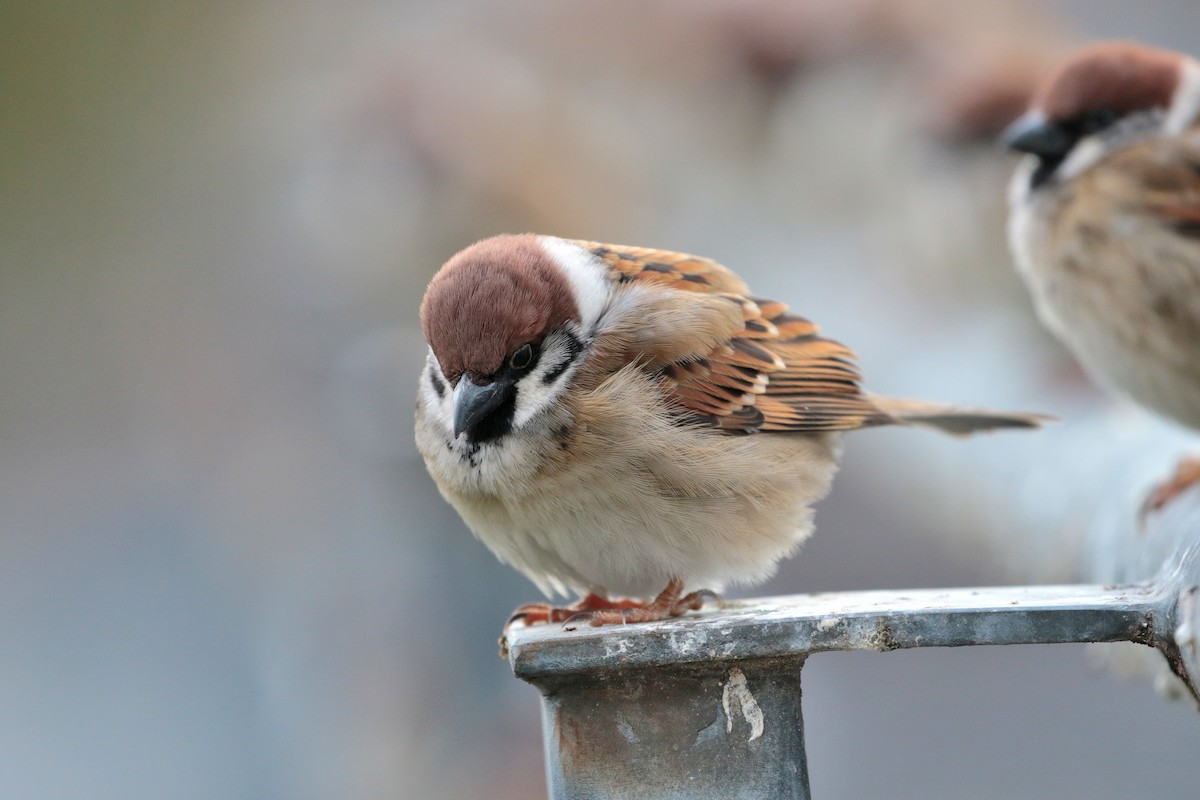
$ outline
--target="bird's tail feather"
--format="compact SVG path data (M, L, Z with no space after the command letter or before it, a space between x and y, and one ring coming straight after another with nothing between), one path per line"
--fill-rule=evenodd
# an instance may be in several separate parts
M898 423L931 427L952 435L963 436L978 432L1009 428L1039 429L1044 423L1053 421L1052 417L1033 413L996 411L987 409L965 408L935 402L870 395L872 403Z

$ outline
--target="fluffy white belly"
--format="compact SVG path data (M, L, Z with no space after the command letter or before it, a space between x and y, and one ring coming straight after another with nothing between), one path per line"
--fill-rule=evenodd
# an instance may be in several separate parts
M534 474L520 474L528 464L546 456L535 447L522 458L513 458L512 443L483 448L466 460L444 441L418 441L443 494L475 534L501 559L526 575L546 593L601 591L620 596L649 597L663 589L672 577L681 577L690 588L718 589L730 583L752 584L769 578L779 560L793 552L812 531L812 504L829 492L839 448L837 434L761 434L737 437L709 430L674 428L666 417L607 425L595 414L596 423L573 437L570 458L547 462Z
M1134 400L1149 409L1200 431L1200 354L1193 370L1181 369L1163 359L1153 357L1142 348L1118 338L1098 332L1092 336L1064 336L1090 375L1099 383ZM1092 322L1098 327L1112 323L1096 314Z

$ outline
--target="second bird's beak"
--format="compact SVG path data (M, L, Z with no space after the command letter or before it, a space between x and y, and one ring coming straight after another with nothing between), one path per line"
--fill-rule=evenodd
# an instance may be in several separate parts
M1058 124L1047 119L1044 114L1038 111L1031 111L1019 118L1007 127L1000 137L1001 143L1010 149L1020 152L1032 154L1049 161L1058 161L1068 154L1075 143L1076 138L1067 130Z
M501 377L481 385L475 383L464 375L460 380L454 392L454 432L455 438L465 431L470 439L475 428L512 395L513 383L509 378Z

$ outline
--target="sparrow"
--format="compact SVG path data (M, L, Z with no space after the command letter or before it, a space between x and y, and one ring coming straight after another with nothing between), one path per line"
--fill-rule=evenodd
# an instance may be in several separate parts
M767 579L813 530L813 504L826 495L837 467L843 431L889 424L920 424L955 434L998 428L1035 428L1042 418L876 396L862 391L854 353L778 302L755 297L736 274L710 259L674 252L526 234L486 238L451 257L430 282L419 311L429 354L420 377L415 428L417 445L442 495L493 553L528 577L548 596L575 592L581 599L570 606L531 603L516 610L505 630L515 622L624 623L657 620L699 608L707 596L729 584L751 585Z
M1002 138L1009 148L1025 154L1009 185L1009 242L1016 267L1029 288L1041 321L1065 344L1095 381L1182 425L1200 429L1200 63L1186 55L1125 42L1109 42L1086 47L1068 59L1037 89L1028 112L1011 125ZM1200 459L1185 459L1172 478L1151 492L1142 513L1159 507L1200 479Z

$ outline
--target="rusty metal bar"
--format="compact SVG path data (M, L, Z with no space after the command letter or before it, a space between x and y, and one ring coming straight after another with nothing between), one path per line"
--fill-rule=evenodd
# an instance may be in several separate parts
M803 595L728 604L723 608L660 623L563 631L554 625L516 629L510 639L510 662L515 674L542 691L547 772L552 800L711 798L809 798L800 698L800 669L810 654L829 651L1080 642L1134 642L1159 649L1195 695L1192 677L1199 667L1195 633L1200 622L1195 553L1190 551L1153 584L1129 586L1072 585Z

